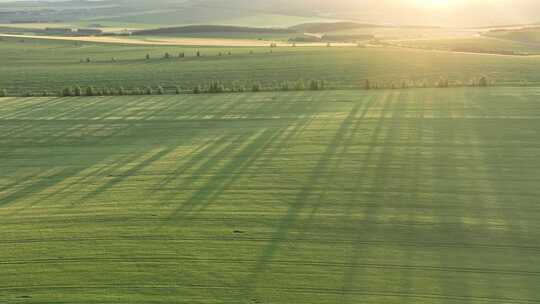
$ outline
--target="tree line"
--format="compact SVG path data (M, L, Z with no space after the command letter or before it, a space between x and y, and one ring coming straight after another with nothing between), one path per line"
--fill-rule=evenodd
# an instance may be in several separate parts
M163 54L155 56L148 53L144 55L145 56L141 58L148 61L155 59L172 59L176 58L180 59L188 57L188 53L182 52L175 53L167 52L163 53ZM215 52L214 56L222 57L223 56L231 56L233 55L232 51L220 51L216 53ZM79 60L80 63L91 63L95 61L92 57L86 57ZM198 58L206 56L200 51L196 51L192 56ZM274 44L270 44L270 49L267 53L273 53L273 48L278 46ZM111 57L110 60L112 62L116 62L119 60L115 57ZM247 53L250 55L254 55L255 53L252 49ZM211 54L207 56L212 56Z
M112 96L135 95L154 95L177 94L207 94L252 92L271 91L319 91L329 89L341 89L338 87L333 87L323 80L299 80L295 81L290 81L274 82L270 84L264 84L260 82L253 82L249 84L227 83L216 81L204 84L198 84L190 88L182 88L179 86L166 87L159 85L154 87L150 86L131 88L127 89L121 86L112 88L109 87L99 88L92 86L83 87L78 85L66 87L59 92L54 92L44 91L40 93L27 92L19 95L27 97L36 96L56 96L67 97L90 96ZM459 81L451 82L446 78L442 77L438 80L434 82L424 81L379 82L365 78L358 86L347 89L361 89L365 90L388 89L429 88L439 88L462 87L468 86L475 87L486 87L494 85L494 82L488 80L485 76L472 79L468 82L461 82ZM14 96L14 94L9 94L6 89L0 89L0 97Z

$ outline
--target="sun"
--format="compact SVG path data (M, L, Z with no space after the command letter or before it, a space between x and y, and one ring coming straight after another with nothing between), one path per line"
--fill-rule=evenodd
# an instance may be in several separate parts
M432 6L440 6L438 7L444 6L448 6L450 4L450 0L427 0L427 2L430 2Z
M418 6L432 8L446 8L452 5L452 0L414 0L415 4Z

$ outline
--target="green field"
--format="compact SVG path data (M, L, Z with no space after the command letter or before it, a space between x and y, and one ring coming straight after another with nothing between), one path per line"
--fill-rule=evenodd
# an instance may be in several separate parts
M539 189L540 175L540 88L465 88L363 91L343 91L130 97L72 98L1 98L0 108L0 303L435 303L540 303ZM35 73L14 64L2 65L2 85L8 83L6 72L30 86L67 82L73 76L93 81L129 78L129 72L160 64L126 63L107 70L87 76L86 71L98 71L98 67L63 66L65 74L51 64L50 49L33 66ZM305 60L334 55L304 52ZM363 56L352 50L342 50L343 54ZM258 65L254 59L246 59L248 66ZM88 51L99 50L99 46L86 46ZM492 57L472 57L477 62ZM71 60L59 55L58 62ZM288 51L280 56L296 56ZM506 59L496 58L504 66Z
M526 27L521 29L507 30L501 30L491 31L485 34L488 36L500 39L512 41L520 42L525 44L536 45L536 47L540 47L540 27L536 26L537 27Z
M146 46L53 41L43 40L4 38L0 45L0 89L6 89L13 94L22 94L26 92L39 93L43 91L56 92L67 86L121 87L130 88L161 85L169 88L178 85L186 89L192 89L195 85L218 81L228 84L236 83L248 87L254 82L260 82L266 87L285 81L309 80L313 79L326 81L328 87L342 89L359 88L365 79L386 84L404 81L435 81L442 77L447 77L452 81L467 82L474 78L484 75L498 85L515 86L527 81L531 85L540 85L540 57L476 55L386 47L361 48L355 47L279 47L270 54L270 48L244 48L160 46ZM179 52L185 52L187 57L182 59L161 59L167 51L175 57ZM233 55L218 57L219 51L226 55L230 50ZM149 53L153 59L148 61L143 58ZM196 51L201 51L202 57L195 57ZM79 62L90 57L91 63Z
M481 53L513 53L517 55L536 55L540 54L540 43L531 43L520 41L516 41L491 37L487 36L482 37L454 38L445 38L420 40L400 41L399 44L412 47L428 49L432 49L450 51L461 51Z

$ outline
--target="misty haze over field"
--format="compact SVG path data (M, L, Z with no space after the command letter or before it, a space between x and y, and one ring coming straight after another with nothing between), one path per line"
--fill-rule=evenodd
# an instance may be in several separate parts
M312 17L374 23L401 25L427 25L464 27L498 25L540 23L540 1L532 0L338 0L334 1L322 0L128 0L105 0L101 1L40 1L49 3L54 2L56 7L67 3L89 5L108 5L115 6L119 9L125 9L126 14L148 14L148 7L154 10L171 10L197 8L189 23L198 23L197 17L205 10L224 14L255 13L276 14L307 17ZM2 4L0 10L11 9L17 6L22 6L21 1L13 2L1 0ZM208 22L210 19L201 19L200 23ZM139 10L141 6L146 7L146 11Z

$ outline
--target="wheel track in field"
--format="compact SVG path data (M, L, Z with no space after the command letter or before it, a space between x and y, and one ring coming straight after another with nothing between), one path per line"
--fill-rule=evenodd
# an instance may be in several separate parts
M85 284L84 286L70 285L46 285L18 286L6 286L0 287L0 290L17 292L17 291L65 289L78 290L129 289L138 289L142 290L155 289L178 289L182 288L212 290L224 290L228 291L235 290L242 292L246 287L238 286L210 285L193 284L157 285L139 285L117 284ZM540 303L540 300L534 299L520 299L504 297L459 296L455 295L448 295L432 293L409 293L386 291L382 290L376 291L372 291L360 289L352 289L346 293L359 296L403 298L409 298L439 300L449 300L464 303L467 301L497 303ZM260 291L301 294L322 295L338 295L343 294L343 290L338 288L293 287L256 287Z
M69 258L51 258L1 261L0 265L17 265L71 263L99 263L103 262L133 264L169 262L169 263L180 262L209 263L210 262L220 264L247 264L256 263L255 259L197 258L177 256L168 255L170 256L152 257L91 257ZM495 269L468 267L449 267L422 265L385 264L377 263L362 263L354 265L373 269L423 271L486 274L525 276L540 276L540 271L534 271L503 269ZM343 268L349 268L353 266L351 263L312 261L278 260L273 260L272 265L278 265L313 266Z
M22 239L0 240L0 244L26 244L56 242L86 242L105 241L109 242L124 241L161 241L184 242L214 241L219 242L228 242L232 241L247 242L263 242L276 241L275 238L226 237L188 237L180 238L148 236L125 236L123 237L91 237L57 238L34 238ZM372 240L359 241L344 239L345 240L330 239L292 238L284 241L289 242L294 242L336 244L351 244L356 243L366 245L387 245L409 247L415 247L419 246L428 247L455 248L480 248L503 249L516 249L536 251L540 252L540 246L529 246L505 244L483 244L461 243L431 242L416 242L400 241L394 242L390 241Z

